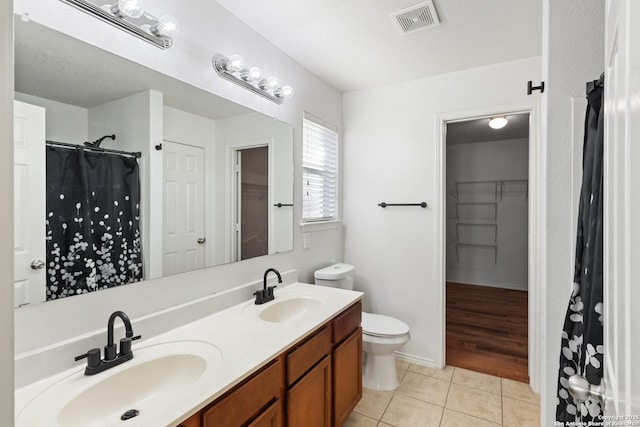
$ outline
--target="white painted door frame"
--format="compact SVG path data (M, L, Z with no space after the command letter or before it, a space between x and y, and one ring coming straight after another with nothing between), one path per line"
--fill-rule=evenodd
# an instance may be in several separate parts
M528 244L528 304L529 308L528 317L528 355L530 386L537 393L541 385L539 384L541 356L541 303L544 252L544 187L541 182L544 168L540 135L540 101L536 99L529 103L514 104L459 111L441 113L436 116L436 215L436 253L435 261L437 310L435 318L436 322L436 341L439 347L434 360L435 367L445 366L446 339L446 228L446 123L508 114L529 113L529 171Z
M604 173L603 275L604 379L607 402L605 413L616 425L638 425L640 413L640 370L638 366L640 321L638 279L640 272L638 239L640 235L640 197L637 191L640 174L637 164L640 159L640 150L638 141L640 130L640 77L637 72L640 62L640 31L636 22L640 16L640 3L636 0L607 0L606 5L605 43L604 128Z
M226 233L225 231L227 254L225 257L227 262L239 261L239 255L238 240L236 230L236 221L239 217L239 207L238 190L239 184L237 180L236 160L238 152L247 149L262 147L267 147L268 151L268 182L269 190L268 195L269 199L268 203L271 208L273 201L273 174L274 166L273 161L274 157L273 152L274 139L272 138L242 142L237 142L229 145L227 151L227 193L226 200L229 201L226 216ZM268 220L269 228L269 253L271 253L272 217L270 208Z

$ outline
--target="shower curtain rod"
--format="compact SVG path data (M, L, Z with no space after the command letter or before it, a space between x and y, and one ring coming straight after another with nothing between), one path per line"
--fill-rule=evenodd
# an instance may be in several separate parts
M136 158L140 158L142 156L141 152L130 152L110 149L93 146L83 146L67 143L48 140L46 142L47 145L53 145L68 148L82 149L87 150L107 153L116 154L127 156L131 156Z

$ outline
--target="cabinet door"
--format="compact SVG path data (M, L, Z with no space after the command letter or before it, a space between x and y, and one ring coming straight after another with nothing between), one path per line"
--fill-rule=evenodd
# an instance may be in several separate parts
M296 427L331 427L331 357L327 356L305 375L294 385L287 391L287 426Z
M246 427L283 427L283 421L281 405L280 401L278 400L267 409L257 418L251 423Z
M254 375L220 399L212 404L210 408L203 410L202 427L235 427L244 426L262 414L262 409L278 400L281 396L283 386L282 381L284 375L282 369L282 363L278 359Z
M178 427L200 427L201 425L200 420L201 414L197 413L192 416L186 420L181 423Z
M354 332L344 342L334 349L332 357L333 373L333 403L334 425L337 427L341 426L348 417L362 396L362 333L360 327Z

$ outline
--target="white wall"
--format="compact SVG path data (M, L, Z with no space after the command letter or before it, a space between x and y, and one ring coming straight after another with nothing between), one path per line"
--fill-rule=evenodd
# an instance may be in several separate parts
M447 197L447 280L459 283L485 285L526 291L528 287L528 249L527 245L528 221L528 138L521 139L455 144L448 144L446 153ZM483 202L496 203L495 208L496 217L491 220L456 218L456 203ZM524 180L527 184L508 187L501 191L501 181ZM487 246L456 246L458 242L496 244L495 248ZM476 182L493 181L491 185L461 185L456 188L457 182ZM492 223L496 226L468 226L464 223Z
M604 70L604 27L605 5L601 0L571 0L563 1L545 0L543 11L543 79L548 87L543 98L543 110L546 114L542 121L543 146L546 150L546 189L546 257L543 261L546 267L545 285L542 303L543 335L543 350L541 391L542 399L541 425L553 425L555 416L561 333L569 299L573 277L575 236L574 205L576 199L572 193L572 170L582 165L572 165L572 147L573 135L572 98L585 96L585 82L598 78ZM576 113L584 116L584 110Z
M13 373L14 361L13 275L13 203L0 203L0 273L0 320L0 340L2 344L0 348L0 425L7 426L12 426L14 417L14 377ZM12 2L4 1L0 5L0 139L6 143L0 144L0 193L11 201L13 193L13 144L5 141L13 141L13 88L14 84L13 49L13 25Z
M443 284L435 283L437 241L436 210L443 208L434 204L436 192L436 116L445 113L532 101L526 96L526 81L540 79L540 57L521 60L373 89L349 93L344 95L344 215L346 231L345 259L356 267L355 289L366 292L364 309L400 318L410 326L412 339L401 351L426 364L432 364L441 350L437 338L437 288ZM376 205L381 201L405 203L428 202L429 208L381 208Z
M217 262L229 262L230 239L234 237L229 232L231 197L230 167L231 157L231 149L257 143L262 144L267 143L271 144L269 171L269 196L272 201L269 205L269 253L288 251L293 247L293 235L294 211L291 207L275 208L273 203L293 203L292 194L294 172L293 167L293 144L288 143L293 139L293 128L287 125L260 114L248 114L230 118L218 120L216 124L216 150L215 179L216 191L225 196L225 203L218 204L216 212L216 228L219 232L220 239L216 241Z
M81 144L88 140L88 109L22 93L15 92L15 99L27 103L40 106L46 109L46 138L53 141L76 144Z
M263 38L215 2L201 2L198 8L185 7L169 0L157 0L147 5L152 13L171 13L180 21L182 30L173 47L164 51L103 23L63 3L46 0L15 0L15 11L29 13L32 20L88 42L184 81L195 86L291 124L293 128L296 178L294 184L294 218L301 218L301 167L302 111L308 111L342 127L342 98L340 94ZM109 314L118 308L126 311L133 319L213 293L260 278L267 267L275 267L282 271L297 267L301 281L313 281L313 270L343 258L342 227L315 230L310 249L302 249L302 230L296 226L294 233L294 251L154 280L130 286L98 292L85 298L70 298L15 311L16 335L16 353L22 353L93 331L104 330ZM296 89L296 97L279 106L216 76L211 66L211 57L217 52L228 54L241 53L249 63L259 64L263 70L277 75ZM0 218L3 233L12 234L12 220L9 214ZM150 181L161 185L161 179L154 179L153 164L158 151L149 152L151 162ZM162 105L152 104L152 120L162 115ZM162 123L151 137L152 144L161 142ZM2 269L2 281L12 282L11 268ZM0 69L13 69L12 58L7 56ZM156 201L162 197L151 189L151 200ZM11 315L13 308L1 312ZM11 194L10 186L5 193Z
M100 147L133 152L141 152L142 156L139 160L140 171L140 225L143 244L144 278L152 278L161 276L162 266L158 253L162 254L162 241L161 234L151 233L151 218L155 215L161 215L161 211L155 211L152 204L150 171L151 161L151 146L155 145L152 137L153 103L159 103L162 107L162 94L152 91L145 91L90 108L88 117L89 129L89 140L93 141L106 135L116 134L116 140L105 139ZM152 161L162 161L161 157L157 156Z

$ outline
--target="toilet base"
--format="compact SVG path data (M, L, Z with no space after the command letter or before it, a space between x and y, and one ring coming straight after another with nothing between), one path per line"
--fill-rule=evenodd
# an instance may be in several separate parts
M384 354L366 353L366 357L365 362L363 378L363 387L374 390L383 391L391 391L396 389L399 384L394 356L393 352Z

